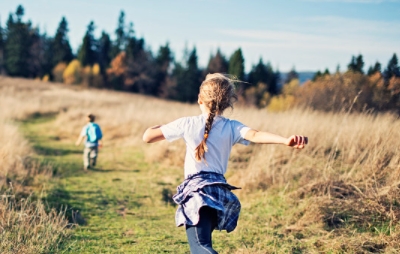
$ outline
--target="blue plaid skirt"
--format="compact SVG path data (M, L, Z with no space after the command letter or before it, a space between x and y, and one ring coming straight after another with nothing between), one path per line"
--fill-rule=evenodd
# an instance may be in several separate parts
M216 229L221 230L226 230L228 233L232 231L236 228L241 206L239 200L231 191L238 188L228 184L222 174L211 172L200 172L189 176L177 187L177 192L173 197L173 199L179 206L176 212L175 220L177 226L190 225L196 225L199 221L199 211L201 207L206 206L217 209L218 221Z

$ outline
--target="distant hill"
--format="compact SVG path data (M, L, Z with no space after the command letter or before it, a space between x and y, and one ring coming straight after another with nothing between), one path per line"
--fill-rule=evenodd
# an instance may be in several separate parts
M302 84L308 80L311 80L314 76L316 72L298 72L299 76L300 85L301 84ZM285 82L288 73L280 73L280 83L279 83L282 87L284 80Z

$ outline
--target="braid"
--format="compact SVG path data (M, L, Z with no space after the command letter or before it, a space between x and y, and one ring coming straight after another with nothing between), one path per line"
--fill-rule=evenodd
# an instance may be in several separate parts
M214 101L212 101L209 115L208 116L205 126L204 134L202 142L201 142L195 150L196 154L195 155L197 161L201 161L203 158L205 161L205 152L209 151L208 150L208 148L206 142L208 138L212 125L215 116L218 109L217 103Z
M195 150L195 157L197 161L201 161L203 158L206 163L205 154L208 150L206 142L213 124L214 118L217 114L222 114L226 108L230 107L233 108L233 104L237 99L237 95L235 94L235 90L234 83L238 80L234 77L230 78L226 75L219 73L215 73L213 74L208 74L205 79L200 86L200 90L199 97L204 104L206 108L210 109L210 112L206 121L203 139Z

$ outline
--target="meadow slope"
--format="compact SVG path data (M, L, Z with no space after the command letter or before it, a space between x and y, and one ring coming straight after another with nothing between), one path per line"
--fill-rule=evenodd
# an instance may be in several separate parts
M52 166L52 177L39 172L29 172L30 176L41 181L32 181L30 192L41 192L48 205L59 210L67 206L66 216L75 226L63 229L68 233L58 245L60 252L101 253L188 253L188 248L183 230L174 226L174 207L169 201L175 187L183 178L184 142L144 144L141 139L142 133L148 126L165 123L183 116L200 114L198 106L131 94L91 89L20 79L0 78L0 104L3 123L19 125L18 135L24 134L29 143L20 153L29 155L42 163L39 168ZM300 151L277 145L255 145L234 147L230 161L227 176L229 182L243 188L235 193L241 198L243 208L237 230L230 234L215 232L215 248L222 253L394 253L400 250L399 220L400 176L400 119L396 115L367 113L355 114L351 112L326 113L304 109L275 113L239 106L232 111L226 112L226 116L239 120L256 129L265 130L285 136L296 133L309 136L309 147ZM90 112L94 113L103 129L105 146L100 155L99 168L84 175L81 169L81 149L73 145L84 122L84 116ZM9 149L14 149L26 141L9 142ZM21 170L20 177L27 179L26 171ZM0 171L4 176L9 168Z

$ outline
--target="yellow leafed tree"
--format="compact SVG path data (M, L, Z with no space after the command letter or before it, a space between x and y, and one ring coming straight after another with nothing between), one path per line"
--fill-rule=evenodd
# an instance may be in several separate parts
M283 86L282 92L283 93L278 96L272 97L272 98L268 106L268 110L273 111L282 111L287 110L293 107L295 103L295 95L299 87L299 80L297 79L293 79L288 83Z
M113 88L119 90L123 89L125 81L125 77L124 77L127 70L127 59L126 54L125 52L121 52L112 60L110 66L107 70L107 75L109 83L110 83Z
M82 68L80 62L76 59L75 59L71 61L63 73L63 77L64 83L69 84L80 84L82 81Z
M92 66L86 66L83 68L82 75L82 84L86 86L93 87L103 87L104 83L103 81L103 77L101 74L100 64L96 63Z
M55 82L59 82L62 83L63 81L63 74L66 68L67 68L67 64L64 62L60 62L53 68L52 72L54 79Z

